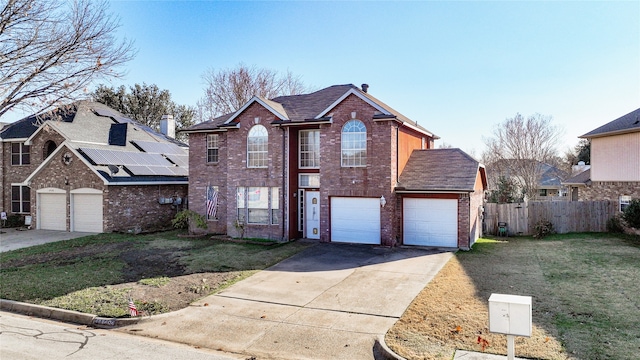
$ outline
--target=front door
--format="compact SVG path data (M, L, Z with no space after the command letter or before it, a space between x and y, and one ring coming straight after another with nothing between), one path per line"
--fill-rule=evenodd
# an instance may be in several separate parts
M320 239L320 213L319 191L305 191L305 200L304 207L305 221L304 225L305 233L305 237L311 239Z

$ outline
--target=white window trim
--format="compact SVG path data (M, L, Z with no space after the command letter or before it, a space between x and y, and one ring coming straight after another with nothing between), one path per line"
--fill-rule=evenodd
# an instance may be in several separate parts
M625 195L620 195L619 198L619 211L622 212L623 212L625 207L629 206L630 203L632 199L631 196Z
M24 209L24 204L25 200L23 197L23 188L29 188L31 193L31 189L27 185L19 184L11 184L10 204L11 212L15 214L29 214L31 211L30 207L31 205L31 195L28 200L29 204L29 209ZM19 188L19 193L20 201L19 199L20 207L20 211L16 212L13 212L13 202L14 204L13 195L13 190L14 186Z
M366 125L361 120L355 119L351 119L344 124L340 132L341 136L341 143L340 147L341 155L341 167L353 168L354 167L367 167L367 132ZM350 132L347 134L364 134L365 140L365 145L364 149L365 153L364 159L364 164L352 165L344 165L345 158L343 157L345 148L344 147L344 141L343 137L345 133L344 131L347 125L348 124L355 121L359 122L364 128L364 132L360 132L354 133ZM362 149L357 149L345 149L348 150L360 150Z
M236 189L237 198L240 193L240 189L242 189L242 207L236 199L236 220L239 224L263 226L266 225L279 225L281 220L279 216L275 223L276 218L273 214L274 210L279 211L280 209L280 187L256 186L238 186ZM249 222L249 205L248 194L249 188L266 188L268 193L268 208L262 210L268 210L268 217L266 222L261 223ZM241 222L239 215L242 212L244 220ZM278 206L274 208L274 204Z
M10 151L11 159L10 161L12 166L17 166L28 165L32 164L30 160L28 164L23 163L23 155L27 154L28 153L30 158L31 158L31 146L27 145L23 142L12 142L11 145ZM19 144L19 153L18 151L19 158L19 163L15 164L13 162L13 157L15 154L13 151L13 144ZM23 151L25 146L29 146L29 152L28 152Z
M249 131L247 138L247 168L268 168L268 133L267 128L259 124L252 127ZM265 145L266 149L262 150L254 151L250 150L250 144L251 132L255 130L260 128L264 129L265 136L259 136L265 138ZM264 159L265 165L252 165L251 156L253 154L264 154ZM259 137L254 135L253 137Z
M207 150L206 157L207 163L218 163L219 161L219 138L218 134L207 134L206 141L206 146ZM216 160L214 161L209 159L209 151L211 150L216 150ZM215 141L211 140L215 138Z
M318 153L318 162L317 166L306 166L302 164L303 159L302 155L303 151L302 148L302 144L303 136L298 136L298 165L300 169L319 169L320 165L319 162L320 152L320 148L319 137L320 131L316 129L311 130L301 130L299 134L308 133L318 133L317 155ZM313 154L315 151L306 151L307 154Z

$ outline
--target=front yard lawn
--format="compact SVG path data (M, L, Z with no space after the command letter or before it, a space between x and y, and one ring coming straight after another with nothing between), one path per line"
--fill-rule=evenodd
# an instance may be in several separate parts
M234 243L218 241L207 238L181 238L174 231L146 235L102 234L26 248L0 254L0 298L50 306L110 317L128 317L128 301L131 296L143 315L151 315L175 310L186 307L190 303L295 254L310 244L295 242L265 246L257 244Z
M398 354L409 359L451 359L455 349L481 351L484 344L484 352L506 355L506 336L488 333L488 299L491 293L533 296L533 334L531 338L516 337L516 356L537 359L637 359L640 353L640 239L631 237L591 233L555 235L540 240L528 237L510 238L506 241L480 239L469 252L458 252L436 277L416 298L402 317L386 335L385 342Z

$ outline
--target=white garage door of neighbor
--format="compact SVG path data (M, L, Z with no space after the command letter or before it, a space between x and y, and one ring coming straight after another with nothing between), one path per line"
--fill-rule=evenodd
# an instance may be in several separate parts
M39 201L39 205L38 203L40 213L38 229L49 230L57 230L66 231L66 193L39 193L38 195Z
M432 246L449 247L457 247L458 217L457 200L453 199L419 199L405 198L403 202L403 244L408 245Z
M374 244L380 244L380 200L377 198L360 198L338 197L331 197L331 241L336 242Z
M76 193L71 195L72 201L72 231L85 232L94 232L99 233L103 232L103 194L90 194Z

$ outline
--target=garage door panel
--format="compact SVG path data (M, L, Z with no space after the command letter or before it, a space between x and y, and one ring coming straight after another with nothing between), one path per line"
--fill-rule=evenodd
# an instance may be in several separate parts
M73 194L72 198L73 220L73 231L86 232L103 232L103 196L100 194Z
M403 202L403 242L407 245L457 247L458 216L457 207L457 200L453 199L417 199L405 198Z
M65 231L67 230L66 223L66 194L54 193L43 193L39 195L39 206L40 214L39 218L40 222L39 228L45 230L56 230Z
M375 198L347 198L335 197L331 199L331 242L342 242L372 244L380 244L380 220L379 199Z

